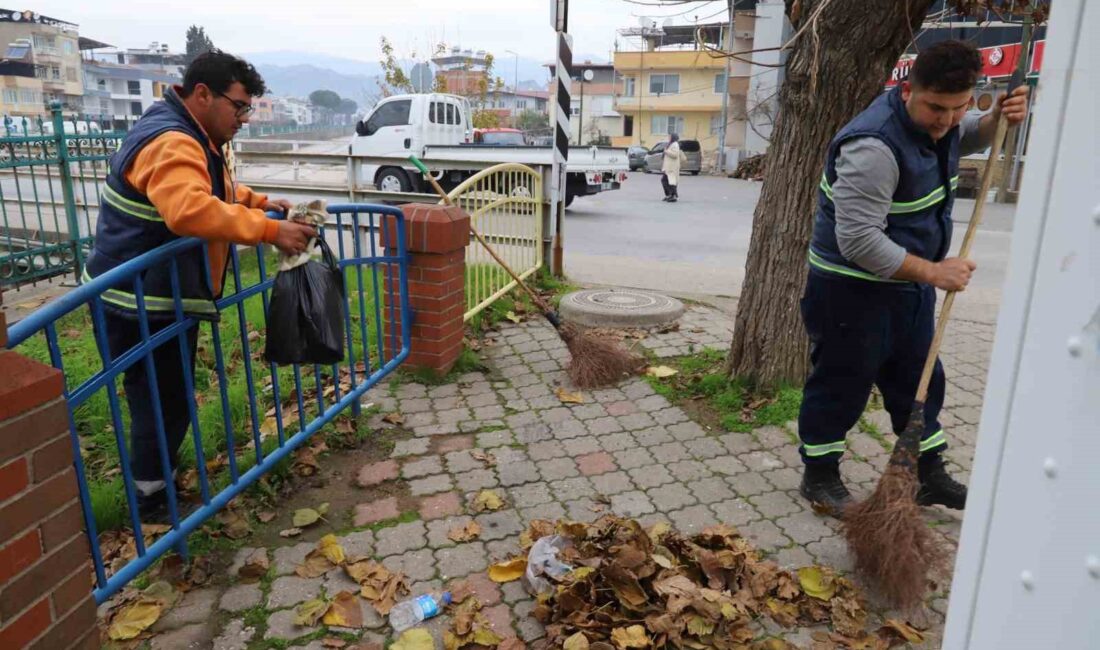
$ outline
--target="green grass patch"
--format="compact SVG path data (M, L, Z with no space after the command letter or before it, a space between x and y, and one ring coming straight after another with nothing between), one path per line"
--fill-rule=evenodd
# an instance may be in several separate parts
M671 401L683 405L690 404L696 414L728 431L745 432L764 426L783 426L788 422L797 419L802 397L800 389L786 386L770 390L762 390L742 380L729 377L725 371L725 355L721 350L706 349L698 353L660 362L677 370L678 374L663 379L646 377L654 390Z

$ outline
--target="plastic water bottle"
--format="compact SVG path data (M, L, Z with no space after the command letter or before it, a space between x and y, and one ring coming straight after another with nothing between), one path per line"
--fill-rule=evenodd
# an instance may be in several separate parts
M428 594L404 601L394 606L389 615L389 622L395 633L399 633L439 614L443 606L451 604L452 597L450 592L445 592L439 597Z

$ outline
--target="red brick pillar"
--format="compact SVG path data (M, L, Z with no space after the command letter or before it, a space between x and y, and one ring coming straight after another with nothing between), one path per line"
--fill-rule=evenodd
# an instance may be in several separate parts
M0 431L0 648L13 650L23 648L47 650L99 647L95 605L92 596L92 569L78 496L61 372L6 350L7 327L0 311Z
M406 244L410 257L408 273L408 287L413 318L411 351L405 365L416 368L427 368L439 374L446 374L453 366L463 350L465 299L465 250L470 240L468 215L460 208L426 204L408 204L401 207L405 216ZM391 358L394 352L391 348L391 330L400 324L400 311L395 312L391 321L390 309L384 312L386 357ZM395 255L397 238L395 219L390 217L387 224L386 255ZM386 293L388 297L391 278L397 296L397 266L392 266L393 274L386 273Z

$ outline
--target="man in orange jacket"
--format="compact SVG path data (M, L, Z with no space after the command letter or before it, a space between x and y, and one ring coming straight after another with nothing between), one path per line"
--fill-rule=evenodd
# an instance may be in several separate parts
M286 211L292 206L287 200L272 200L234 181L222 149L248 120L253 110L252 99L266 92L264 81L251 64L229 54L216 50L199 55L186 69L182 86L173 87L139 119L112 158L102 195L94 245L85 269L85 279L96 277L148 251L184 236L205 239L207 246L191 248L175 256L176 279L173 284L170 264L162 264L142 274L144 309L151 335L175 321L175 283L185 315L199 319L216 320L216 300L221 296L230 245L270 243L289 255L302 252L316 230L306 225L266 218L265 211ZM185 331L190 352L186 369L178 343L172 339L153 349L155 380L147 375L144 363L134 363L125 372L124 387L131 414L131 466L142 519L159 518L165 513L167 476L163 475L158 429L162 430L171 469L175 472L178 451L190 422L188 402L193 397L184 395L184 372L193 374L198 326ZM138 302L132 282L127 280L101 294L106 308L106 335L111 357L115 359L142 342Z

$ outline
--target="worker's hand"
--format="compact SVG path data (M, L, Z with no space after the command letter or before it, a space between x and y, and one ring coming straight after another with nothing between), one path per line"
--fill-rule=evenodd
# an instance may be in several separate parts
M285 199L278 199L276 200L270 200L261 207L266 211L276 211L281 212L285 215L287 215L293 206L291 202Z
M273 244L283 253L289 255L296 255L304 252L311 238L316 236L316 230L311 226L299 223L287 221L278 221L278 233Z
M995 119L1003 115L1010 126L1015 126L1023 122L1027 114L1027 100L1029 92L1029 87L1025 84L1018 87L1001 97L993 111Z
M961 291L966 288L977 265L973 260L954 257L945 259L933 265L932 270L931 283L938 288L948 291Z

